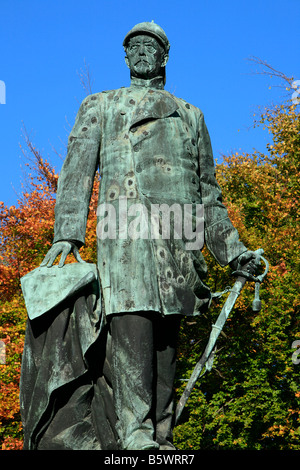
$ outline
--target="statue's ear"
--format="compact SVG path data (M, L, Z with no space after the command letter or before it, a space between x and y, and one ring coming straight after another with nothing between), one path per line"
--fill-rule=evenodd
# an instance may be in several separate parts
M128 58L129 57L125 56L125 62L128 68L130 68Z
M167 54L165 54L162 62L162 67L165 67L168 61L169 57L169 55Z

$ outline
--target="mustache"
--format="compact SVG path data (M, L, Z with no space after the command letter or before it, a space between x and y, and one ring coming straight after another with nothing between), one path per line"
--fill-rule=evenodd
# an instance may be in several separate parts
M149 63L146 59L140 58L142 59L138 59L135 63L135 65L136 65L142 62L143 63L149 64Z

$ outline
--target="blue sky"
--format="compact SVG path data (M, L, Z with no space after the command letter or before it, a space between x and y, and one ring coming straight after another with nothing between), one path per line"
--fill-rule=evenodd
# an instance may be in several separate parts
M164 28L171 44L170 57L167 67L167 90L201 108L204 113L211 137L215 158L220 161L221 155L234 151L252 152L253 148L263 151L270 138L266 131L252 128L253 116L259 106L280 101L285 93L274 79L253 73L258 68L246 59L252 56L259 57L287 75L300 80L299 48L300 44L300 0L294 0L210 0L173 1L157 0L138 1L104 0L50 0L1 0L0 7L1 22L0 31L1 56L0 79L6 84L6 104L0 104L0 147L1 169L0 199L8 205L16 203L21 190L24 162L19 144L23 144L22 129L23 123L33 142L43 155L50 160L59 172L62 162L53 149L65 156L67 139L81 101L86 96L77 74L87 61L93 80L93 93L129 85L129 72L125 64L122 43L124 36L136 23L153 20Z

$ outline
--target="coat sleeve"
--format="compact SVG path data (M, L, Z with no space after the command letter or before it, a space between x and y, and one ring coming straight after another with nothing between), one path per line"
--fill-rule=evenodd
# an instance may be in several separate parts
M74 240L80 247L85 241L85 235L89 206L95 174L99 163L100 137L100 106L99 104L100 94L91 95L84 99L77 114L74 126L70 134L68 141L68 151L59 178L56 198L55 213L54 242L62 240Z
M222 202L222 195L220 187L217 182L210 138L204 119L203 114L201 113L199 125L199 138L198 142L199 150L200 186L202 201L204 208L204 238L206 246L220 265L224 267L241 254L248 250L239 239L239 235L229 218L227 210Z

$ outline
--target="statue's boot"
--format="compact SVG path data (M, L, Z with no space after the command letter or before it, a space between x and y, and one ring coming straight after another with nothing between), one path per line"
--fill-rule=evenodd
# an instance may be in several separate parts
M175 377L176 363L176 345L180 323L180 319L179 315L173 315L162 320L166 324L164 328L160 327L156 328L155 341L155 347L157 360L156 385L156 436L156 440L160 446L160 450L176 450L172 443L173 439L174 415L173 411L174 407L173 390L173 385Z
M160 323L165 321L156 314L151 314L138 312L131 314L124 314L113 316L110 323L112 368L112 380L115 409L118 421L116 426L120 441L121 449L134 450L158 449L160 445L171 446L172 434L172 392L175 370L175 349L172 345L165 347L160 339L172 336L172 342L177 341L170 329ZM177 332L179 323L177 320L176 327ZM172 322L168 319L168 326ZM158 320L160 327L156 325ZM155 334L159 330L161 334Z

